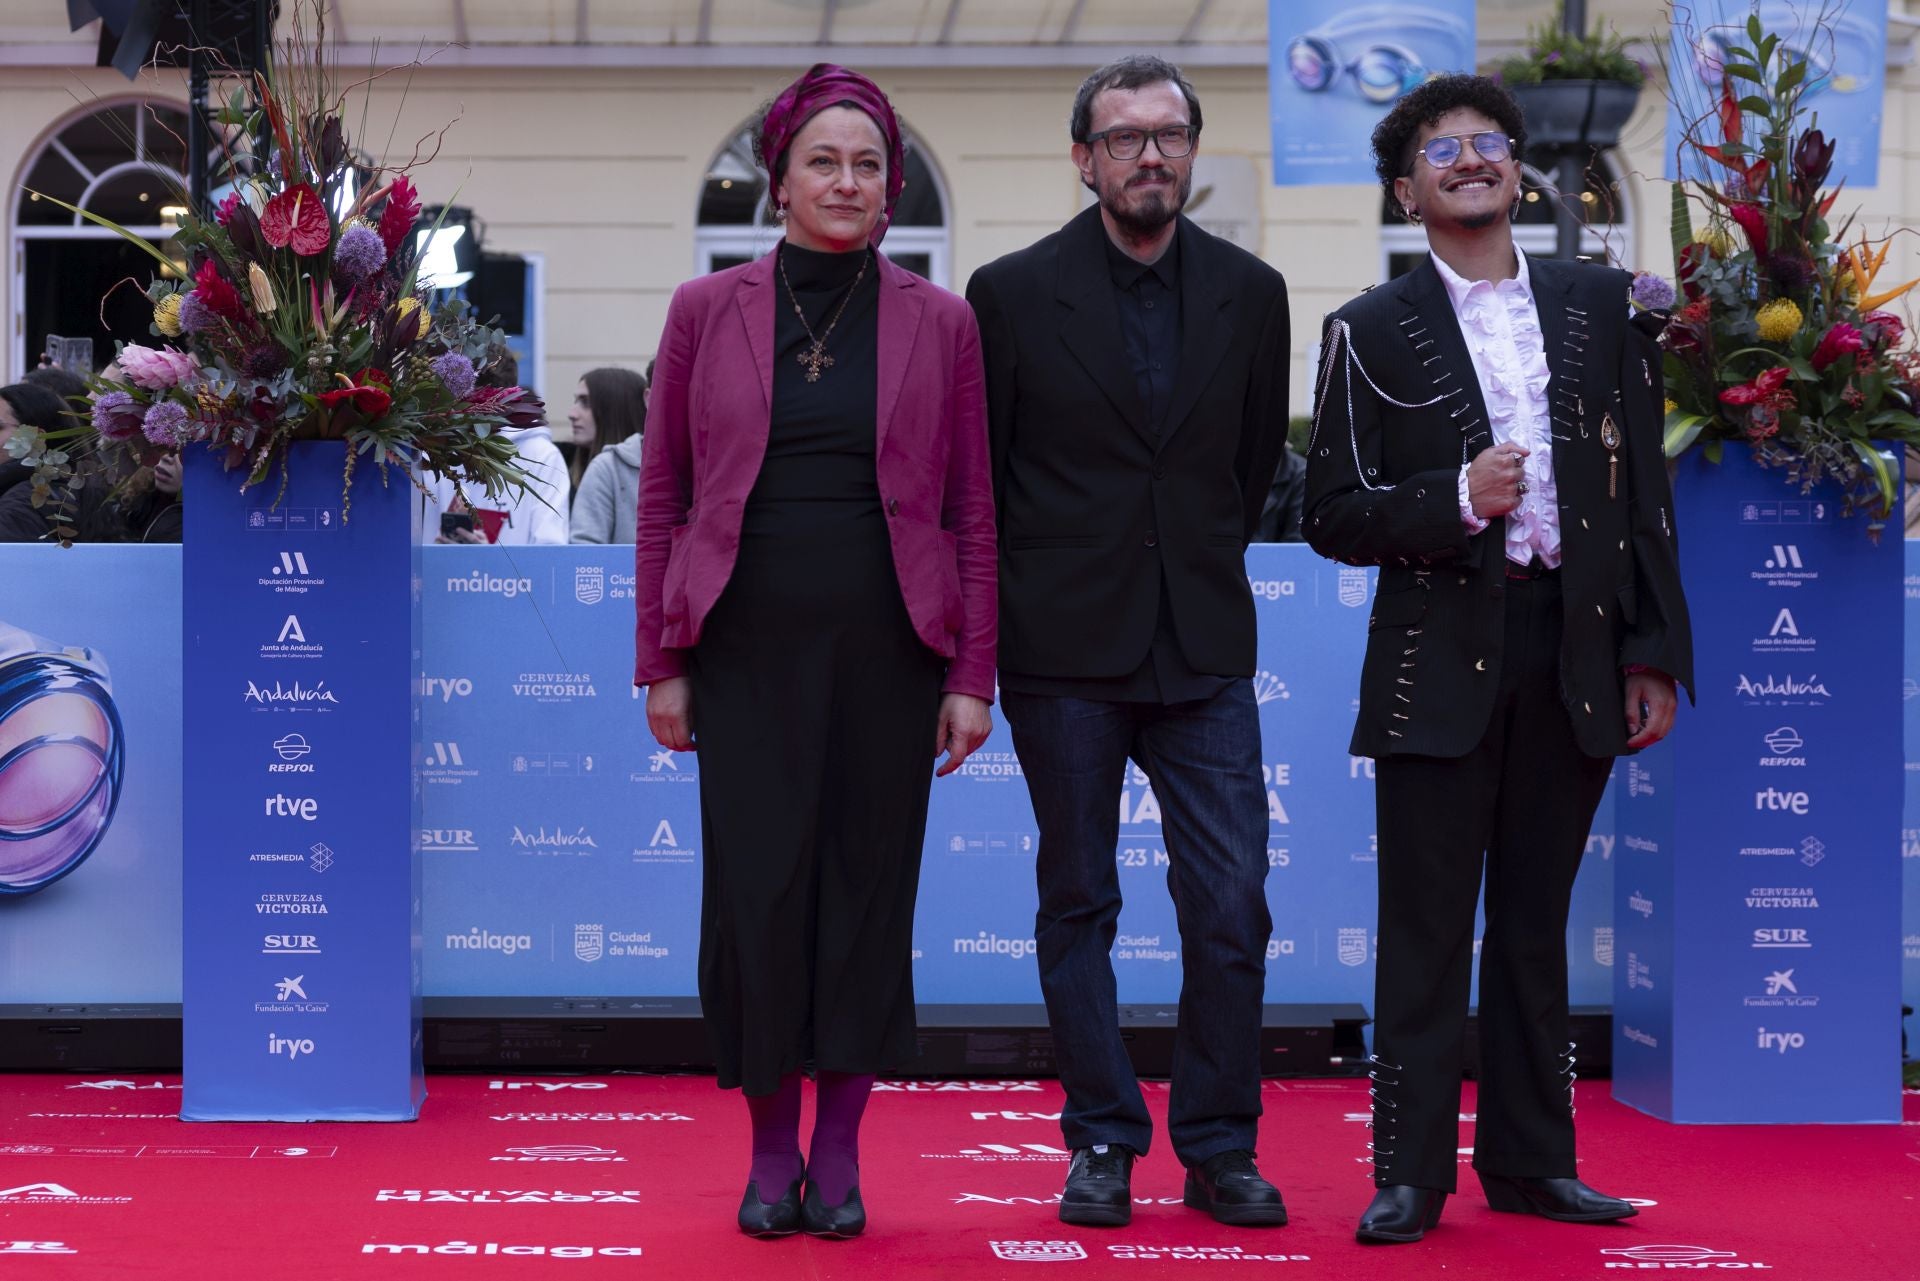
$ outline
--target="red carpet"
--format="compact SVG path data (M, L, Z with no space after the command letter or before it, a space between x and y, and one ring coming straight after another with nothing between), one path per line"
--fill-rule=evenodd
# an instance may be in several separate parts
M701 1077L432 1077L425 1119L411 1125L187 1125L174 1120L178 1078L0 1076L0 1278L223 1278L454 1277L790 1278L1027 1277L1043 1261L1063 1278L1270 1275L1348 1280L1406 1278L1594 1279L1644 1273L1763 1271L1782 1280L1876 1281L1920 1277L1920 1098L1909 1094L1905 1127L1674 1127L1613 1104L1604 1081L1578 1087L1584 1173L1597 1187L1647 1203L1636 1220L1595 1228L1490 1213L1462 1160L1462 1192L1421 1245L1361 1248L1350 1233L1371 1191L1364 1164L1364 1082L1269 1082L1261 1164L1283 1190L1294 1222L1281 1230L1228 1229L1178 1204L1182 1173L1163 1147L1137 1167L1135 1224L1113 1232L1062 1226L1050 1203L1062 1180L1057 1087L1048 1083L889 1083L874 1097L862 1143L869 1235L849 1243L744 1240L731 1227L745 1170L745 1108ZM1163 1119L1163 1085L1148 1096Z

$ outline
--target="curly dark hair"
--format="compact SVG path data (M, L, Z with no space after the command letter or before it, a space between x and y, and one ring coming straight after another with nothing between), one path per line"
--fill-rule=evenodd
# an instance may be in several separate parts
M1518 105L1505 87L1486 75L1452 74L1431 79L1401 98L1375 128L1371 137L1376 173L1390 202L1394 198L1394 180L1405 175L1413 161L1413 144L1421 128L1433 124L1449 112L1459 108L1473 109L1498 124L1510 138L1513 157L1517 163L1523 156L1526 137L1524 118Z

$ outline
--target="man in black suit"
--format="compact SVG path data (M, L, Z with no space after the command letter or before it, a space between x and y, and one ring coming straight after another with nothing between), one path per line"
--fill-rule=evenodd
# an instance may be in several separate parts
M1376 758L1379 907L1372 1146L1377 1194L1358 1227L1361 1241L1410 1242L1434 1225L1455 1178L1462 1042L1483 860L1487 887L1479 1004L1481 1067L1474 1163L1492 1208L1587 1223L1636 1213L1576 1179L1564 937L1572 885L1613 756L1655 743L1672 726L1676 680L1691 689L1691 642L1662 447L1662 386L1654 317L1629 318L1628 272L1520 255L1511 238L1525 125L1510 94L1482 76L1435 79L1400 100L1372 137L1386 191L1428 235L1431 254L1417 269L1339 308L1326 324L1309 461L1304 534L1318 552L1347 563L1380 565L1351 752Z
M1198 98L1175 66L1139 55L1102 67L1082 84L1071 115L1072 158L1098 203L1037 244L979 269L967 288L981 327L1001 546L1001 698L1039 821L1037 956L1067 1102L1061 1127L1074 1154L1059 1217L1082 1226L1129 1222L1131 1161L1148 1150L1152 1125L1118 1028L1111 952L1121 900L1115 857L1123 779L1129 758L1147 774L1162 808L1184 967L1169 1116L1171 1144L1188 1171L1184 1202L1230 1224L1284 1224L1282 1198L1253 1165L1260 1101L1258 1059L1269 916L1264 893L1267 823L1254 692L1255 618L1243 560L1285 440L1289 322L1284 281L1261 261L1182 218L1202 116Z

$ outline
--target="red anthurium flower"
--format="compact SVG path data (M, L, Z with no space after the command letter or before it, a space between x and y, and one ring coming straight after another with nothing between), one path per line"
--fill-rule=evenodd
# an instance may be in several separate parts
M378 231L390 258L397 253L411 231L421 209L417 193L409 179L402 175L394 179L379 221Z
M261 231L267 242L275 248L292 247L296 254L309 257L324 252L331 243L332 227L321 197L311 186L303 183L283 191L268 201L261 215Z
M1859 329L1847 322L1837 322L1824 335L1810 357L1810 361L1816 370L1823 371L1841 357L1862 351L1866 345L1865 337Z
M319 401L330 407L336 407L343 402L349 403L355 410L369 418L376 417L391 407L390 376L382 370L369 368L359 371L349 380L346 375L336 375L344 385L338 389L320 394Z
M1790 374L1790 370L1784 366L1777 366L1764 371L1750 382L1726 388L1719 393L1719 400L1723 403L1736 406L1749 406L1757 404L1772 397L1779 392Z

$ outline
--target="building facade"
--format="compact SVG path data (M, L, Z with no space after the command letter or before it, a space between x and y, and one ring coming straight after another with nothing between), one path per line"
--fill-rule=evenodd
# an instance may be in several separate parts
M692 275L765 251L776 240L742 133L765 101L811 61L838 61L873 74L899 108L915 143L905 216L886 249L942 285L961 290L973 269L1058 227L1087 199L1068 157L1067 108L1084 73L1117 53L1149 49L1183 64L1206 107L1192 215L1262 256L1288 277L1294 315L1293 410L1305 412L1320 317L1361 289L1391 276L1423 248L1420 233L1385 217L1374 186L1272 187L1265 0L843 0L597 0L501 5L465 0L330 0L341 69L400 64L419 51L424 65L379 79L347 117L360 150L388 165L439 148L417 177L425 199L472 208L489 251L526 259L527 382L558 403L582 371L604 363L642 367L654 351L672 289ZM153 265L133 250L111 257L98 231L28 193L29 185L142 227L164 243L169 174L183 167L181 74L151 71L134 84L94 65L93 32L70 35L54 0L0 0L0 171L10 175L4 211L10 270L0 274L0 313L8 318L0 365L10 380L37 361L50 314L70 317L106 288L124 310ZM1671 270L1663 160L1665 107L1657 67L1621 140L1592 179L1587 247L1632 268ZM1920 110L1905 69L1913 27L1896 20L1891 35L1879 188L1845 193L1875 234L1911 224L1920 204L1910 140ZM1479 17L1482 64L1517 49L1528 23L1552 20L1547 0L1482 0ZM1604 5L1611 22L1650 52L1664 12L1650 0ZM1550 250L1553 232L1544 199L1526 214L1522 243ZM1920 251L1901 237L1886 269L1889 280L1920 275ZM82 271L56 244L98 240Z

